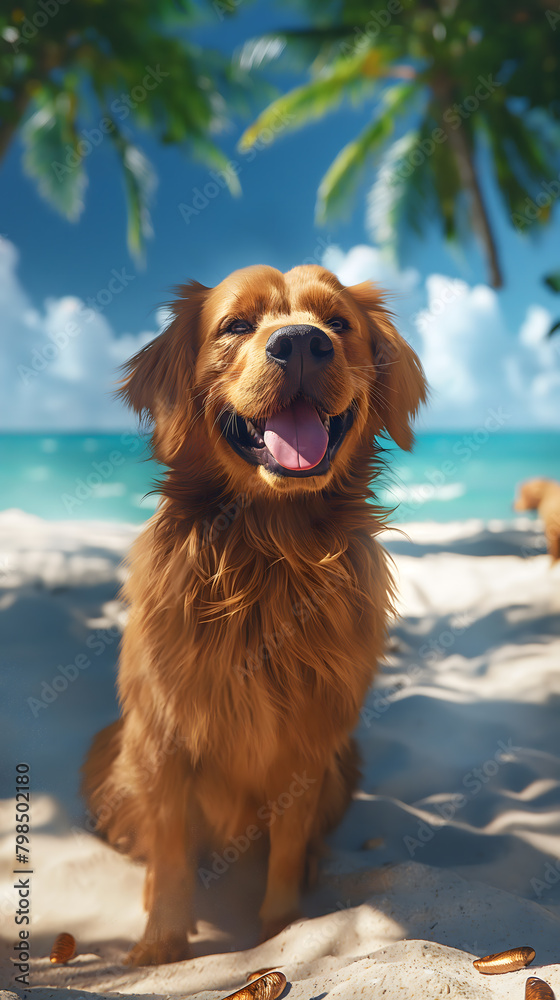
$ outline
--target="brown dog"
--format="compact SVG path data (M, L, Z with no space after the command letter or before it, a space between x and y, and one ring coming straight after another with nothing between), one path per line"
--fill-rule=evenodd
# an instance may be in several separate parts
M549 479L535 479L524 482L520 487L514 506L515 511L537 510L540 517L544 524L548 550L554 562L560 559L560 483Z
M387 556L374 537L384 526L382 512L371 505L370 483L382 463L373 438L385 429L404 450L412 446L410 420L425 397L425 382L417 356L394 329L379 292L368 283L345 288L323 267L300 266L284 275L271 267L259 266L237 271L212 290L195 283L182 287L171 326L130 361L122 394L131 406L152 419L154 455L168 466L160 509L135 544L125 596L131 610L123 641L118 683L123 718L98 734L84 768L84 788L100 831L116 846L147 863L145 898L148 919L144 937L128 957L135 964L172 962L186 957L195 862L200 849L256 828L269 831L268 884L260 912L264 937L273 935L298 915L300 886L323 835L341 819L358 776L351 734L383 649L393 590ZM270 825L263 803L287 800L291 803ZM306 774L305 792L295 794L294 781Z

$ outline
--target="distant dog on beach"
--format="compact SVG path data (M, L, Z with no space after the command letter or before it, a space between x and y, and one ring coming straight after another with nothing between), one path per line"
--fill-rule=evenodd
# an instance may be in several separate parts
M162 503L133 548L124 596L131 610L123 639L118 682L122 717L97 735L84 767L84 790L99 831L109 842L147 865L144 900L148 918L144 936L127 958L132 964L156 964L188 958L192 889L199 852L241 836L268 835L268 879L260 912L263 939L273 935L299 915L299 891L313 869L324 834L340 821L358 778L356 751L350 736L384 647L387 623L392 610L393 584L386 554L374 536L384 527L383 513L372 504L371 483L383 462L375 437L386 431L403 450L412 446L411 420L425 397L425 383L418 357L395 329L380 292L368 282L345 288L334 275L319 266L300 266L284 274L270 267L256 266L235 272L213 289L193 282L181 288L170 327L129 361L121 395L135 411L151 418L154 454L169 469L161 486Z
M544 524L548 550L554 562L560 559L560 483L549 479L535 479L524 482L520 487L514 506L515 511L537 510L540 517Z

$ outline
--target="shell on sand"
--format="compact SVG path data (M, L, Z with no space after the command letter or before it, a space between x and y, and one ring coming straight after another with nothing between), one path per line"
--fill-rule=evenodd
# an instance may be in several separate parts
M498 953L492 954L476 960L473 963L474 967L482 974L501 974L518 970L525 967L532 962L535 957L535 950L528 946L523 946Z
M247 977L247 984L275 970L275 967L271 967L269 968L264 968L250 973Z
M74 937L70 933L63 932L58 935L55 940L50 953L50 962L54 964L64 964L71 960L75 954L76 948L76 942Z
M239 990L227 996L224 1000L276 1000L284 990L287 982L285 975L281 972L273 971L264 974L250 982Z
M537 977L531 977L526 981L525 1000L555 1000L555 995L549 984Z

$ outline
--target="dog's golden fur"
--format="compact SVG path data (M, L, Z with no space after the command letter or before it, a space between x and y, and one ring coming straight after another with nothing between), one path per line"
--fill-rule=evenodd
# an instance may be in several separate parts
M382 513L371 504L370 483L380 463L374 438L385 429L402 449L412 447L411 419L426 395L419 359L394 328L379 292L368 283L347 288L324 268L303 266L284 274L260 265L235 272L213 290L194 283L182 287L170 327L130 361L122 394L130 406L152 419L154 454L168 466L160 508L133 548L125 597L131 611L123 639L118 682L122 718L97 736L84 768L84 788L99 829L109 841L147 864L145 899L148 917L145 934L128 959L135 963L161 963L186 957L196 855L210 842L223 844L253 824L269 833L268 879L261 914L264 937L275 933L298 914L299 890L324 834L340 820L359 774L351 734L382 651L394 591L386 554L374 537L384 525ZM288 324L311 324L329 334L335 354L313 383L313 400L325 415L352 412L353 422L326 472L304 478L278 476L263 465L251 465L228 445L221 422L225 413L267 417L290 404L283 371L265 357L265 346L272 333ZM284 795L303 773L306 787L270 826L263 820L262 804ZM232 321L241 318L251 323L251 333L229 333ZM344 317L348 328L333 333L332 315Z
M520 486L518 494L514 504L514 509L518 511L537 510L540 517L544 524L548 550L553 562L560 560L560 483L553 480L541 478L527 481Z

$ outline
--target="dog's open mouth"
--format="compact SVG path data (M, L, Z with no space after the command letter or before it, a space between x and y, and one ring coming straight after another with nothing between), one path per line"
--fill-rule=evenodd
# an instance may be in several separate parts
M329 416L317 406L302 398L298 398L287 407L265 418L248 419L234 412L225 413L221 419L222 434L234 451L250 464L262 465L276 475L302 478L323 475L328 471L331 462L353 422L352 406L339 415Z

